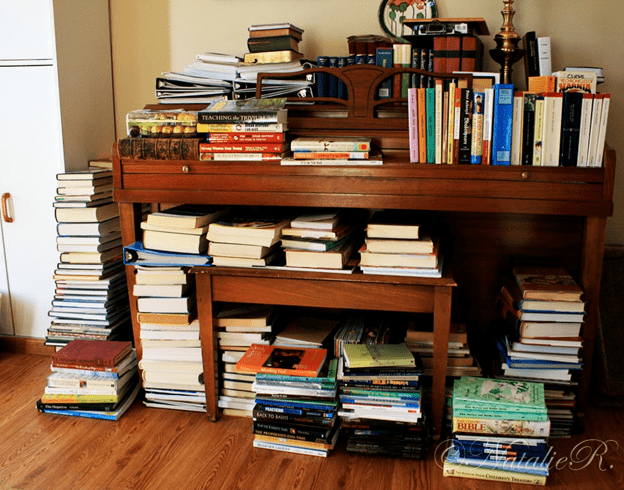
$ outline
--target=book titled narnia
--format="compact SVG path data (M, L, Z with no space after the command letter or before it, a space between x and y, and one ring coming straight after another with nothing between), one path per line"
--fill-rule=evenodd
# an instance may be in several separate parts
M309 348L296 348L259 344L252 344L236 365L236 371L243 373L261 373L316 377L319 373L325 362L327 355L327 349Z

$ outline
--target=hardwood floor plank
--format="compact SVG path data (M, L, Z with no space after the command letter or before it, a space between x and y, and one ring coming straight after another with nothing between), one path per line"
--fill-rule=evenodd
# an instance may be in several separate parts
M480 480L442 477L441 464L443 441L432 443L426 461L362 455L346 452L344 440L325 458L292 454L253 448L252 420L222 416L217 423L210 422L208 414L149 408L137 401L118 422L50 415L37 412L35 402L42 394L50 368L50 357L25 354L10 354L1 352L0 360L0 489L51 490L79 489L84 490L306 490L330 489L351 490L427 490L431 489L516 490L532 488L525 485ZM620 409L599 409L591 407L584 421L585 432L568 439L551 439L553 463L546 485L549 489L571 490L624 488L624 411Z

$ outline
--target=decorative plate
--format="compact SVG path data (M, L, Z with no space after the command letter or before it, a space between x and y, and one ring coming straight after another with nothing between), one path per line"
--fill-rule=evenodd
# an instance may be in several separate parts
M405 35L412 35L412 29L403 25L404 19L433 18L437 18L436 0L383 0L380 5L378 17L383 31L398 41L407 42L403 37Z

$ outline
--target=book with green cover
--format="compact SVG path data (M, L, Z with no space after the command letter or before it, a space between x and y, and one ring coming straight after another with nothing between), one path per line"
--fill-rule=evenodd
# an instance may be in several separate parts
M403 342L398 344L345 344L343 349L347 368L404 366L406 367L415 366L415 360L412 353Z
M471 404L475 408L479 406L498 407L502 409L513 408L517 410L524 409L528 410L545 409L544 388L543 383L472 377L465 376L454 381L453 396L453 406Z

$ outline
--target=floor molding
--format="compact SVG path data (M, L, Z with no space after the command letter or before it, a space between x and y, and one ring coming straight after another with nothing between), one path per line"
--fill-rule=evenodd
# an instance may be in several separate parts
M44 340L40 338L9 336L0 336L0 351L8 351L18 353L41 355L53 355L55 351L55 347L44 345Z

